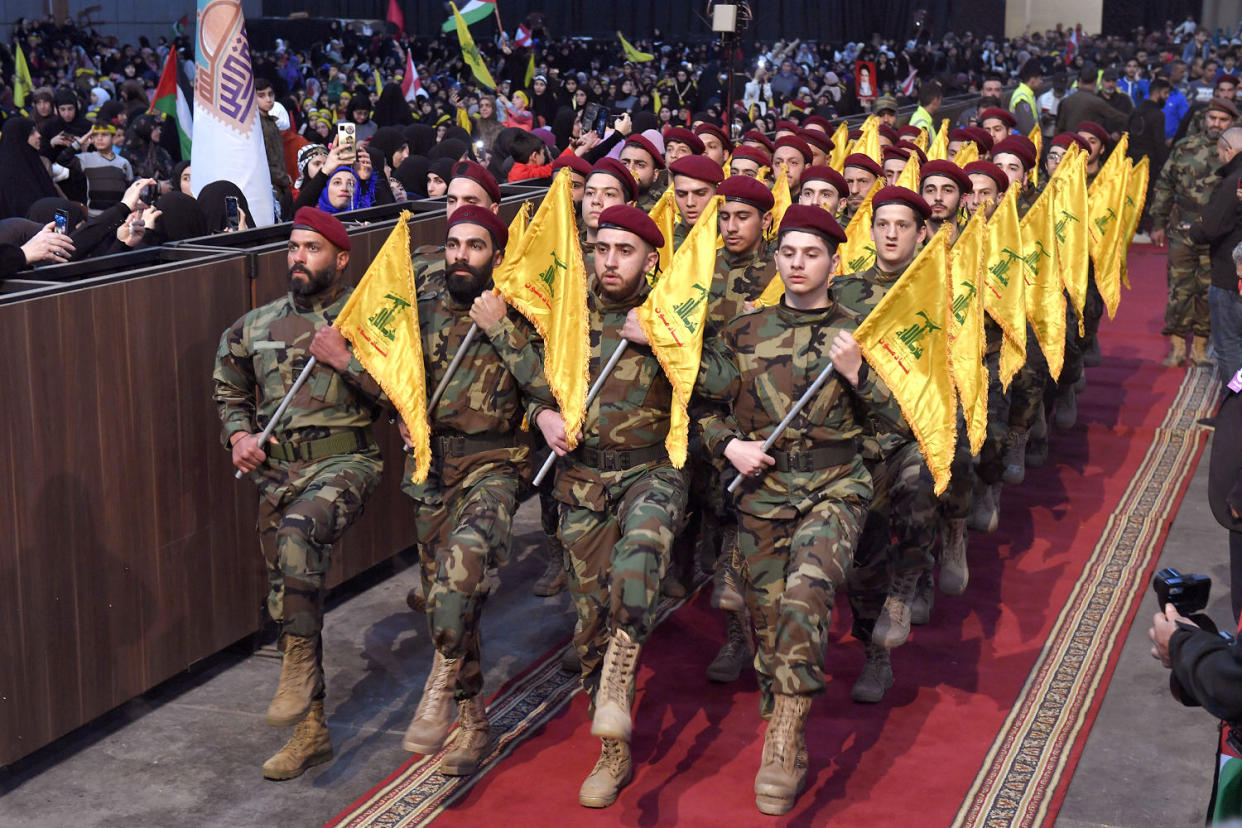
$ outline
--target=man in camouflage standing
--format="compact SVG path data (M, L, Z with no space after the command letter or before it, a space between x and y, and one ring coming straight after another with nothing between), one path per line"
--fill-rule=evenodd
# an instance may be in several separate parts
M635 311L649 291L646 275L656 268L664 238L654 222L636 206L616 205L602 211L595 240L594 277L589 297L590 375L594 378L624 338L630 344L587 412L579 447L569 453L563 419L555 407L533 404L529 416L560 459L553 494L562 503L560 538L570 557L570 591L579 615L573 639L580 661L583 686L593 702L594 717L591 732L602 740L602 755L580 789L579 803L589 808L610 806L632 775L629 745L632 727L630 711L639 651L652 631L662 578L686 503L685 474L671 465L664 444L669 428L672 388L638 323Z
M1170 338L1170 352L1162 364L1169 368L1184 365L1187 358L1186 337L1192 337L1189 359L1196 365L1210 365L1206 350L1210 327L1208 292L1210 284L1210 259L1208 246L1192 243L1189 228L1199 221L1218 180L1217 171L1221 165L1216 152L1216 144L1222 132L1235 122L1239 113L1232 102L1214 99L1203 113L1203 133L1184 137L1174 146L1155 184L1149 213L1152 220L1151 239L1157 245L1168 243L1168 297L1163 334Z
M235 467L248 474L260 491L258 530L269 579L268 612L280 628L284 656L278 688L266 714L269 726L298 725L291 740L262 766L266 779L290 779L331 758L333 751L325 721L322 637L325 580L331 566L330 550L361 512L363 505L380 480L383 462L371 431L383 393L354 357L339 330L329 326L342 310L351 291L342 276L349 260L350 241L339 219L307 206L296 213L288 247L289 295L244 314L222 337L213 374L216 402ZM309 378L294 397L267 446L259 445L260 434L310 357L318 360Z

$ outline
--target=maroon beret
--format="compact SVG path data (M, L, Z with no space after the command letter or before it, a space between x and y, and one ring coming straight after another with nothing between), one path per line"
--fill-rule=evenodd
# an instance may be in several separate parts
M848 186L842 174L827 165L816 165L805 168L801 178L801 184L814 180L824 181L834 186L842 197L846 197L848 193Z
M851 141L859 139L861 136L861 129L853 129L848 132L848 137Z
M972 191L972 186L966 173L954 163L946 160L932 160L922 165L920 169L920 185L930 177L941 176L948 178L954 182L962 193L968 193Z
M478 225L483 227L487 230L493 241L494 249L503 250L508 242L508 231L506 226L499 216L488 208L477 205L467 204L457 208L448 220L446 230L458 224L467 223Z
M668 144L672 142L678 142L686 144L694 154L702 154L705 150L705 146L700 138L692 131L683 127L672 127L665 130L662 137L667 151Z
M1240 82L1238 76L1228 73L1222 73L1215 79L1215 84L1226 83L1231 83L1237 86Z
M916 137L923 132L922 128L908 124L898 128L898 133L899 137L903 137L907 136Z
M846 242L846 235L832 215L818 206L792 204L786 209L779 226L780 236L789 231L809 232L820 236L830 243L838 246Z
M878 134L888 139L891 143L895 143L900 140L900 136L897 130L893 127L887 124L881 124L877 129Z
M1213 98L1206 107L1205 111L1218 111L1226 114L1236 120L1239 116L1239 112L1233 102L1219 98Z
M743 175L733 175L723 181L717 189L716 194L724 197L726 201L740 201L756 207L762 212L769 212L774 207L774 198L768 187L754 178Z
M757 130L752 129L746 132L742 137L742 141L752 141L760 143L768 150L769 154L773 152L775 148L773 142L765 135Z
M797 133L798 137L807 143L819 149L825 153L829 153L834 149L835 145L831 138L825 133L811 129L802 129Z
M1037 160L1029 145L1029 141L1025 143L1016 136L1011 136L994 145L991 152L993 159L1000 154L1012 154L1019 158L1027 170L1031 169L1037 164Z
M802 125L804 129L810 129L814 126L820 126L825 134L832 133L831 123L824 117L816 115L812 115L803 120Z
M552 165L552 169L554 173L565 167L569 167L572 172L585 178L589 176L592 169L591 164L584 159L576 155L563 155L554 160Z
M978 127L965 127L953 130L948 134L949 141L971 142L975 143L982 154L990 153L993 143L992 136L985 130Z
M927 160L926 154L915 144L911 142L902 140L896 143L895 146L905 150L918 157L921 163L925 163Z
M875 211L886 204L899 204L910 207L925 220L931 217L931 209L924 199L918 194L904 187L888 186L879 190L872 199L872 206Z
M293 227L312 231L321 235L330 243L341 250L347 251L351 250L351 243L343 223L334 216L314 207L304 206L297 210L294 217Z
M633 134L625 140L625 146L635 146L647 152L652 158L655 165L658 169L664 169L665 165L662 154L658 152L653 144L644 136L640 134Z
M1074 131L1077 133L1087 133L1096 137L1102 144L1107 145L1111 143L1111 137L1107 130L1101 125L1095 121L1084 120L1079 123Z
M987 120L994 119L1002 121L1009 129L1013 129L1017 127L1017 121L1015 116L1007 110L996 107L990 107L979 111L977 116L980 124Z
M1057 135L1050 141L1050 146L1057 146L1067 150L1072 145L1078 145L1084 152L1090 152L1090 147L1086 140L1074 132L1065 132Z
M720 184L724 177L722 168L716 162L704 155L692 155L683 157L673 162L669 167L670 176L685 176L716 185Z
M798 129L798 125L790 120L779 120L774 125L774 131L792 131L796 132Z
M625 201L636 201L638 193L638 186L635 178L624 164L618 160L610 157L605 157L597 161L590 171L590 176L598 173L609 175L617 179L621 184L626 197Z
M787 135L777 140L775 146L778 149L784 147L790 147L795 149L802 155L804 162L808 163L812 160L813 156L811 149L805 140L794 135Z
M893 159L898 159L908 160L911 154L908 148L897 146L884 146L881 151L883 161L887 161Z
M998 193L1004 193L1008 188L1010 183L1008 175L996 165L988 161L978 160L966 165L963 171L968 175L983 175L989 177L996 183Z
M760 148L749 145L738 145L733 151L731 156L733 159L744 158L752 161L762 166L770 166L771 162L770 155Z
M720 127L709 123L702 123L695 127L694 133L699 136L709 134L715 137L722 145L726 151L732 151L734 146L732 141Z
M883 176L883 171L881 166L869 156L862 153L853 153L846 158L844 162L843 169L853 166L863 169L878 177Z
M653 248L660 249L664 244L664 237L655 222L641 209L628 205L614 205L605 209L599 216L599 228L615 228L633 233L650 244Z
M474 161L463 160L453 166L452 178L466 177L476 182L487 192L493 203L499 202L503 197L495 178L490 171L482 165Z

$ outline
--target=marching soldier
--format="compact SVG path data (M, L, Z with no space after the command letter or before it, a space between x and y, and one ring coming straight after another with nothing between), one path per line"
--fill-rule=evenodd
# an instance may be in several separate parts
M586 180L581 211L584 231L581 239L584 263L589 272L593 269L592 265L600 217L604 211L613 206L624 204L633 205L640 196L640 191L634 177L623 163L611 158L605 157L596 162Z
M266 714L271 726L298 725L291 740L262 766L267 779L290 779L332 758L333 750L325 720L322 640L323 606L332 548L362 511L364 503L379 483L383 463L371 429L384 395L353 355L342 335L329 324L342 312L351 291L342 276L350 258L350 239L338 218L305 206L296 212L288 247L289 295L249 312L223 333L213 374L215 398L234 465L257 485L260 493L258 527L269 583L267 610L280 629L283 657L279 686ZM259 445L260 435L310 356L318 360L307 381L294 397L267 446Z
M825 165L809 166L803 173L800 189L797 195L797 203L810 206L818 206L824 209L840 223L842 223L842 206L849 193L849 187L841 173Z
M670 163L669 172L674 194L674 199L679 215L673 231L674 250L679 248L697 221L700 214L710 203L724 177L722 168L709 158L698 155L687 155Z
M730 170L732 175L741 175L758 179L762 178L762 171L771 167L771 158L763 149L750 145L743 144L735 148L730 158Z
M665 188L658 183L659 173L665 169L665 161L662 155L645 135L630 135L626 140L618 159L630 172L637 183L637 206L645 212L649 212L657 203Z
M963 206L963 197L971 193L971 180L961 168L949 161L936 160L927 162L920 167L920 188L922 197L928 204L931 210L931 216L928 221L929 236L933 236L946 223L950 225L951 240L955 241L963 227L959 222L959 208Z
M457 207L468 204L483 207L497 213L502 194L494 177L487 168L473 161L459 161L453 168L453 176L449 181L445 204L446 219L450 217ZM418 294L442 286L445 260L443 247L436 245L424 245L414 250L412 260Z

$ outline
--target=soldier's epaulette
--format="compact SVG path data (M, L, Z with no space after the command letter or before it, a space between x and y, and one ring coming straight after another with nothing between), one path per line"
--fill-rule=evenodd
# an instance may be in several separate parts
M432 284L423 283L418 290L417 301L419 303L438 301L447 291L447 287L442 283L437 282Z

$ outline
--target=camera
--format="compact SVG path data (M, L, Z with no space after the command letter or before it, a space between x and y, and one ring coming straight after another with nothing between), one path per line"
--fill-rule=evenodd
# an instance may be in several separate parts
M1152 581L1152 588L1156 595L1159 609L1163 612L1166 605L1171 603L1181 616L1190 617L1206 608L1210 594L1211 580L1208 576L1196 574L1184 574L1173 568L1164 568L1155 574Z

